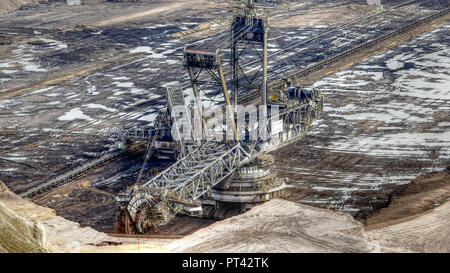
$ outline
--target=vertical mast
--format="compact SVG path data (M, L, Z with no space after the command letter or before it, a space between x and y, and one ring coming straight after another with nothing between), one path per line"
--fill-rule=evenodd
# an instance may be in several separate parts
M238 91L239 87L238 76L238 42L235 38L235 31L234 24L232 24L231 27L231 66L232 74L231 87L231 91L233 98L233 105L234 111L236 111L236 107L238 103ZM233 12L233 22L236 15L236 12Z

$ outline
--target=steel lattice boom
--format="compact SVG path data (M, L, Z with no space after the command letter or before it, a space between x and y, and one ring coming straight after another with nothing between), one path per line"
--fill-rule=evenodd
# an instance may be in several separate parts
M267 94L267 47L268 19L256 17L251 0L244 15L234 14L232 29L232 53L234 57L232 63L233 73L231 83L233 98L233 105L229 97L227 84L223 73L222 62L219 51L193 49L184 48L184 65L188 72L192 87L195 103L193 108L188 107L183 98L183 92L179 89L167 90L167 108L157 121L158 128L170 128L171 136L181 155L175 163L142 185L137 185L118 196L117 200L126 206L126 210L138 232L146 232L149 228L167 224L178 212L196 216L202 211L200 198L221 182L231 177L238 168L254 161L256 157L274 150L300 139L323 110L323 97L314 89L291 87L286 83L285 90L276 90L269 101ZM254 43L262 47L262 55L257 52L261 60L262 77L257 78L262 82L256 83L257 76L245 82L244 78L248 79L244 72L238 74L239 58L249 44L254 47ZM214 109L223 109L226 113L226 119L231 122L225 126L222 117L211 118L203 108L202 93L214 86L221 89L226 107L215 105ZM244 111L238 112L238 97L240 88L260 89L261 101L257 107L249 107ZM221 120L218 124L232 130L233 139L221 140L208 140L208 136L225 135L229 132L217 132L208 127L208 122ZM199 133L191 125L199 123L203 124L200 134L207 138L186 140L179 139L187 132L180 132L177 124L183 124L190 128L187 134L193 136ZM118 134L123 138L148 139L149 135L132 130ZM180 117L187 118L187 123L178 122ZM200 120L192 120L195 110ZM258 116L259 120L253 120L250 116Z

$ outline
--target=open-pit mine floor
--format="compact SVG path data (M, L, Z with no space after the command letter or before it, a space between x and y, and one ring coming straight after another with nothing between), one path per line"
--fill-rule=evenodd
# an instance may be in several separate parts
M229 19L232 15L230 1L153 1L145 3L116 3L91 1L83 6L68 6L60 2L54 2L0 15L0 178L14 193L20 193L59 174L114 150L114 143L104 136L109 129L115 127L147 126L152 123L158 110L165 106L165 88L171 84L189 88L188 76L182 65L184 45L190 44L221 47L225 60L229 57L228 49ZM316 80L314 86L326 95L324 113L303 139L274 153L279 177L289 178L288 199L299 203L346 212L363 219L373 211L388 205L397 188L428 172L440 171L450 165L450 83L449 22L447 16L418 36L405 38L403 45L378 51L376 55L356 64L342 63L342 69L333 69L332 74L310 76ZM384 1L386 12L376 13L375 7L343 1L286 1L290 8L271 11L271 26L269 38L269 80L273 81L322 60L447 8L448 1L443 0L419 1ZM124 153L122 157L75 180L33 199L38 204L54 209L60 216L104 232L113 232L118 207L113 196L134 183L143 161L144 149ZM188 234L214 221L181 217L160 234ZM147 180L168 162L151 162L141 181ZM246 69L257 69L256 64L244 59ZM225 69L226 78L230 75L229 69Z

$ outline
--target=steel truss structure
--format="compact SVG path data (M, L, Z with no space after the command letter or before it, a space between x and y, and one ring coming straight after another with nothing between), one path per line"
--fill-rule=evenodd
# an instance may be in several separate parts
M258 140L248 141L243 140L226 143L222 142L210 141L205 142L195 150L179 160L167 169L141 186L131 190L126 194L128 203L127 209L134 222L138 225L141 216L138 212L154 203L153 199L163 200L170 209L171 217L166 218L170 220L176 213L182 212L193 215L198 211L199 204L198 199L216 185L225 179L229 178L237 168L251 161L259 155L272 151L300 139L306 132L311 124L323 110L323 97L319 94L315 94L310 100L287 107L281 111L279 120L282 121L282 130L271 134L270 138L264 141L261 136L263 132L259 131ZM266 133L270 133L271 127L265 127ZM161 219L153 222L163 223ZM268 117L269 124L273 117Z
M227 116L232 122L234 139L221 141L203 139L199 142L189 143L192 150L186 153L171 166L142 185L138 185L118 196L118 201L126 205L126 209L139 232L145 231L148 227L162 225L168 222L178 213L196 215L202 210L199 198L220 182L230 179L236 169L250 162L260 155L277 149L301 138L323 109L323 97L313 90L309 95L295 96L284 102L267 105L267 47L268 19L257 17L252 5L254 1L250 1L243 15L234 14L232 28L232 77L233 105L229 99L226 81L223 74L222 61L218 50L213 51L184 48L184 65L188 71L198 111L202 120L204 137L209 134L200 91L205 91L209 85L219 86L224 97ZM232 106L237 107L239 88L257 89L261 91L261 103L258 115L264 119L257 121L251 121L246 117L244 128L236 128L236 120ZM257 51L261 64L263 75L261 84L257 84L245 74L239 64L239 60L248 47L255 47L262 46L262 55ZM178 104L187 109L181 91L167 91L168 113ZM257 129L257 138L239 138L238 129L248 131ZM186 110L181 116L192 118L190 110ZM178 122L172 113L170 120L172 126ZM184 147L188 142L178 141L179 147ZM172 128L172 136L178 132Z
M268 24L268 17L257 17L254 7L253 1L249 1L243 14L234 13L231 28L231 67L232 73L231 86L233 99L233 103L237 106L239 94L242 89L258 89L261 93L261 104L265 106L267 99L267 51L268 33L269 29ZM257 62L261 64L258 70L251 75L244 71L240 63L244 53L251 50L257 55ZM262 82L259 84L255 82L260 73L262 70Z
M204 51L184 48L184 65L187 69L191 82L192 88L196 102L198 111L202 121L204 137L208 136L206 117L204 116L202 96L199 91L201 89L206 90L202 86L206 84L207 82L199 80L200 76L206 72L209 76L210 82L217 84L221 90L225 101L227 114L233 130L235 140L238 141L238 136L234 117L229 96L226 82L223 71L221 58L218 49L214 52Z

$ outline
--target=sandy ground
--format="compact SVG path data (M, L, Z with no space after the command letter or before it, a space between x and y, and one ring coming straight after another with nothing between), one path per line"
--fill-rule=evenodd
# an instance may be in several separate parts
M362 225L347 214L343 214L298 204L280 199L276 199L256 207L245 213L216 223L165 246L169 250L177 252L300 252L368 252L372 250L363 234Z
M439 252L450 253L450 201L437 207L409 217L397 213L398 223L392 221L368 231L362 228L361 224L347 214L339 213L282 200L273 200L263 205L256 207L245 213L216 223L181 239L174 241L164 247L169 250L179 252L320 252L418 252L431 253ZM415 205L420 205L419 201L408 206L406 205L402 208L414 210Z
M446 253L450 252L450 167L443 171L424 174L415 179L409 184L399 188L392 194L391 201L388 207L361 217L365 225L364 229L371 241L380 245L383 252L395 251L408 252L442 252Z
M0 202L19 215L31 222L39 222L46 235L46 243L67 252L165 252L169 251L234 252L246 252L250 251L261 252L365 252L371 250L367 245L366 239L363 234L362 225L349 215L297 204L283 200L274 200L251 210L247 213L214 224L182 239L174 240L169 239L121 238L112 237L88 227L82 228L76 223L55 215L53 210L36 205L19 197L11 192L2 184L3 190L0 194Z
M112 237L88 227L81 227L76 223L57 216L53 210L36 205L13 194L4 185L0 183L0 219L9 219L10 226L0 221L1 226L8 228L2 234L13 234L25 229L30 235L32 248L24 236L13 238L9 241L0 240L0 251L30 252L35 251L94 252L138 252L142 253L155 252L226 252L230 253L243 252L408 252L450 252L450 202L428 211L411 220L406 220L401 223L365 231L362 224L354 219L348 214L313 207L279 199L273 200L256 207L245 213L215 223L181 239L153 238L122 238ZM39 245L45 245L47 249L41 249ZM11 248L15 243L20 248ZM36 235L36 226L40 232ZM16 223L21 227L10 225ZM27 241L26 247L21 246Z
M397 224L373 230L366 232L372 242L376 242L380 244L382 252L439 252L450 253L450 201L414 219Z

